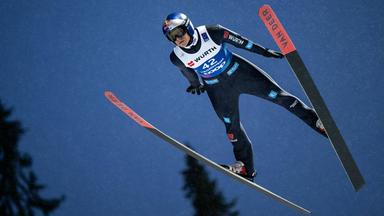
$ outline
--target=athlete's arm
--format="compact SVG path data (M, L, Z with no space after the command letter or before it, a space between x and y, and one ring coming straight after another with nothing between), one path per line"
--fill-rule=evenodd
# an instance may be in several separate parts
M213 41L218 44L227 43L231 44L238 48L244 49L249 51L268 57L272 57L281 58L284 56L279 52L271 50L251 41L235 32L220 25L214 25L212 26L206 26L208 32Z
M189 82L191 86L197 87L201 85L200 81L197 74L196 73L193 69L189 68L187 68L175 54L173 51L170 55L170 59L173 64L178 67L184 76L185 77L186 77Z

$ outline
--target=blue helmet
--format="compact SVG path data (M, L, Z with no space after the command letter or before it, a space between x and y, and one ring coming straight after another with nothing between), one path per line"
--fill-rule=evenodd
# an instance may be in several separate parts
M162 27L163 33L167 38L169 40L173 42L173 41L175 41L170 38L170 34L172 31L173 30L179 27L187 33L189 34L189 36L193 37L195 31L192 23L188 17L184 14L175 12L168 15L164 21Z

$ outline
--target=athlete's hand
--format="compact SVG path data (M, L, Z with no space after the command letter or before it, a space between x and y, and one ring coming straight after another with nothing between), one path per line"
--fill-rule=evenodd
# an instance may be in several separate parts
M284 58L284 56L281 52L266 48L266 51L264 56L269 57L280 58L278 59Z
M194 86L190 85L192 86L190 86L185 90L189 93L190 93L194 94L197 93L197 95L201 95L199 94L204 93L205 90L204 85Z

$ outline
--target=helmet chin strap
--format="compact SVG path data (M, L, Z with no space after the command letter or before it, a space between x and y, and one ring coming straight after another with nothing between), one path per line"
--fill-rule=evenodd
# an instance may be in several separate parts
M183 48L189 49L193 46L195 46L197 44L198 40L197 30L195 29L194 28L194 33L186 47Z

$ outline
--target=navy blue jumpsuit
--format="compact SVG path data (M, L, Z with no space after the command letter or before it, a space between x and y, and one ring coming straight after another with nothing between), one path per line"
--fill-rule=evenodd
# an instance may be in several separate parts
M247 172L250 176L254 171L253 152L251 142L244 129L240 121L239 114L239 96L244 93L259 97L280 105L301 119L312 128L324 136L326 136L325 132L316 127L316 122L318 118L314 110L303 103L301 100L282 89L268 74L258 67L237 54L231 52L226 48L226 44L230 44L243 49L268 57L274 56L265 48L230 30L219 25L214 26L200 26L196 28L198 35L197 43L188 49L184 48L176 47L170 55L171 62L179 68L183 74L188 80L192 86L199 86L203 83L215 111L225 125L227 137L233 145L233 149L236 160L244 163Z

